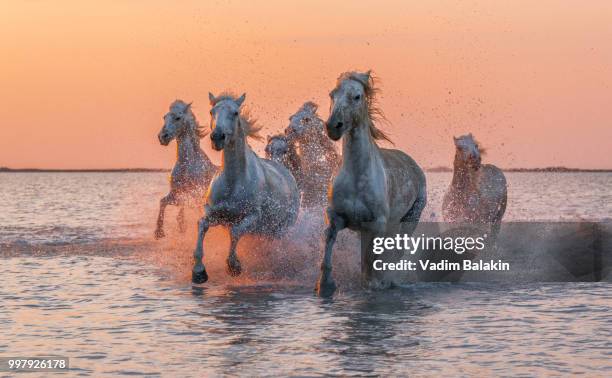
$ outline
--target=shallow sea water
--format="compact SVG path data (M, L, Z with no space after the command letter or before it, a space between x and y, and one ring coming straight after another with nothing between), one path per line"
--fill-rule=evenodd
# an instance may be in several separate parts
M195 239L196 210L190 212L190 229L183 236L176 231L175 210L169 207L166 223L167 238L159 242L152 239L158 202L168 187L165 173L0 173L0 356L62 355L70 357L70 376L162 375L166 376L269 375L386 375L415 376L562 375L611 376L612 372L612 287L610 283L504 284L467 283L455 284L417 284L382 292L368 292L354 286L359 274L356 236L344 231L334 261L340 292L332 299L318 299L311 293L318 273L322 219L317 212L305 214L286 240L275 241L247 238L238 246L245 273L239 279L228 278L223 269L228 242L225 230L211 230L205 245L210 281L204 285L190 284L191 254ZM506 220L546 220L609 219L612 213L612 174L599 173L509 173L509 202ZM423 218L437 220L442 195L451 177L447 173L429 173L429 204Z

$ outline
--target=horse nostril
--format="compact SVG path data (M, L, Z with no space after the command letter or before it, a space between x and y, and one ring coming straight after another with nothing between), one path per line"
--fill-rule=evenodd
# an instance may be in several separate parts
M336 124L336 128L341 128L343 126L343 122L339 122Z

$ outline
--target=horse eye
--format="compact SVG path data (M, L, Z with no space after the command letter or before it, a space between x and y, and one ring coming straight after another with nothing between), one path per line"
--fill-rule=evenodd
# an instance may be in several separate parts
M181 119L181 117L179 116L175 116L174 119L176 121L180 121Z
M361 95L359 94L355 96L354 95L354 100L358 101L359 100L361 99Z
M239 112L238 111L234 111L233 115L236 116L238 116Z
M307 117L303 119L304 124L305 123L309 123L310 122L310 118Z

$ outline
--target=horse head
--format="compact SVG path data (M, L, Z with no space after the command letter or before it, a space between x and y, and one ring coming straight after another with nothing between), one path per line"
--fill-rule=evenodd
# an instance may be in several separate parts
M197 132L199 131L196 124L194 115L191 110L191 103L186 103L181 100L176 100L170 105L169 112L164 115L164 124L158 135L158 139L161 145L167 146L173 139L183 135L188 131L193 131Z
M228 145L233 143L238 138L244 137L244 130L241 126L241 107L246 97L246 93L237 98L228 94L223 94L217 97L209 92L209 97L212 108L210 112L211 116L211 132L210 136L213 149L218 151L222 150Z
M356 127L364 126L369 128L370 135L376 140L384 139L392 143L385 133L374 125L374 121L381 119L385 120L383 113L376 105L376 94L378 90L375 86L375 80L371 74L371 70L364 73L354 72L348 72L341 74L337 81L336 87L330 93L331 102L329 118L325 124L327 133L330 138L335 141L340 139L344 133Z
M456 149L455 162L457 164L462 164L472 168L476 168L480 167L481 161L481 156L483 152L479 146L478 142L476 141L471 133L457 137L453 137Z
M287 137L283 135L275 135L273 136L268 136L267 140L267 144L265 148L266 157L271 160L284 164L285 161L289 152L289 142Z
M312 136L319 136L319 129L322 129L323 122L317 114L318 105L310 101L303 104L299 110L289 118L290 123L285 130L285 135L290 138L302 138Z

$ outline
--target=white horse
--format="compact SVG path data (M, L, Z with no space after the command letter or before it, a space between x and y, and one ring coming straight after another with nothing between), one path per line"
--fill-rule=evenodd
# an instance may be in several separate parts
M288 168L296 180L298 187L301 191L300 184L302 178L301 163L300 158L296 150L295 145L291 143L286 135L280 134L271 136L267 136L267 144L265 148L265 155L267 159L277 162Z
M326 136L324 123L317 113L318 106L312 102L306 102L296 113L289 118L290 122L289 126L285 129L285 133L291 146L291 151L295 151L299 164L299 173L293 172L302 193L302 207L321 207L327 203L327 189L333 176L338 170L341 160L332 141Z
M212 178L218 169L200 148L200 140L205 134L199 125L191 109L191 103L188 104L180 100L176 100L170 106L169 111L164 117L164 124L158 135L160 144L166 146L176 137L177 143L177 160L171 174L170 181L170 192L160 200L160 206L155 237L159 239L165 236L163 228L165 209L167 205L174 205L180 207L177 219L180 231L184 232L185 228L184 221L184 207L187 202L195 206L199 206L203 203L204 195Z
M465 223L484 226L490 228L492 240L496 239L507 204L507 185L505 177L502 171L494 165L486 164L481 164L481 157L483 150L471 134L453 138L456 149L453 178L450 186L443 200L443 217L445 222Z
M329 118L326 123L327 134L333 140L338 140L344 136L342 150L342 163L339 172L333 181L327 213L328 226L325 233L325 248L320 277L315 290L321 296L331 295L337 287L332 277L332 252L338 231L347 228L359 232L363 235L380 235L397 228L402 232L411 235L416 226L426 202L426 183L424 173L413 159L399 150L385 149L377 147L376 140L389 140L387 136L374 125L373 117L383 115L375 105L376 88L369 71L367 73L347 72L339 77L336 87L330 94L332 102ZM388 282L374 276L372 267L373 253L369 253L362 247L362 277L366 284L374 288L388 287Z
M253 122L240 110L245 98L245 94L237 98L228 94L223 94L217 97L209 93L211 105L211 132L210 136L213 148L218 151L222 150L222 168L218 175L213 179L206 197L205 213L199 222L197 243L194 254L195 262L192 274L192 282L197 283L205 282L208 278L203 261L203 239L210 226L223 225L230 228L230 247L226 270L234 277L241 273L241 266L236 253L237 242L245 234L257 234L275 237L279 236L295 223L299 209L299 194L295 180L289 171L280 164L257 156L246 142L247 137L259 138L258 131Z

